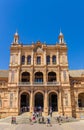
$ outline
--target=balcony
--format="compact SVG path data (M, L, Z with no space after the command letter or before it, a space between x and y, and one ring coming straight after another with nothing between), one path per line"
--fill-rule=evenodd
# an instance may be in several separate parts
M31 86L30 82L20 82L19 81L18 86Z
M59 86L60 84L60 82L55 82L57 81L53 82L47 82L47 86Z
M60 84L60 82L45 82L47 83L41 82L32 82L34 83L26 82L20 82L19 81L18 86L59 86Z

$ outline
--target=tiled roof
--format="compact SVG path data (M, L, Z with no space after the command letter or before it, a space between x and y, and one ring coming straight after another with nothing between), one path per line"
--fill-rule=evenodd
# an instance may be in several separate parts
M10 71L6 70L0 70L0 77L4 78L8 78L8 72Z
M84 74L84 70L70 70L69 73L71 77L81 77L82 74Z

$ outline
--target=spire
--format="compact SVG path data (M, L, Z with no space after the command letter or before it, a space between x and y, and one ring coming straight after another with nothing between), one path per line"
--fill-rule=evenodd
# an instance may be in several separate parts
M62 32L61 33L61 29L60 28L60 32L58 37L59 41L60 44L64 43L64 36Z
M16 32L14 35L14 44L18 44L19 40L19 35L17 31Z

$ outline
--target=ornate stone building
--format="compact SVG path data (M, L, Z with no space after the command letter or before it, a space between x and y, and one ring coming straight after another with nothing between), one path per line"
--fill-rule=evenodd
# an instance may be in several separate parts
M49 110L52 109L54 116L54 114L58 114L67 116L71 116L79 118L84 116L84 70L69 70L68 64L67 53L67 46L65 42L64 41L64 37L61 31L58 38L59 42L54 45L46 45L46 44L39 41L30 45L26 45L22 44L19 43L19 37L18 33L15 33L13 43L11 44L10 51L10 57L9 70L1 70L0 73L0 114L1 118L4 117L12 115L18 115L27 110L30 115L35 111L39 111L41 110L43 115L48 115Z

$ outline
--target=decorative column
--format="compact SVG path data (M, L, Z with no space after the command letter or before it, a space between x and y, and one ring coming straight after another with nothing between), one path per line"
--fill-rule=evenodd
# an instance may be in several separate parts
M21 63L21 50L19 50L18 57L18 65L22 64Z
M57 61L57 65L59 65L59 51L57 49L57 59L56 57Z
M47 116L48 114L48 95L47 90L45 90L44 99L44 116Z
M17 69L17 85L20 81L19 69Z
M52 55L50 53L50 65L52 65Z
M46 51L44 51L44 65L46 65Z
M32 114L34 110L34 99L33 96L34 98L33 91L34 90L31 90L30 99L30 114Z
M62 102L61 95L61 91L60 89L58 96L58 113L62 115Z
M63 97L62 95L63 101L63 113L65 116L69 115L67 116L72 116L71 102L70 89L65 90L64 88L63 93Z
M47 84L47 78L46 69L43 74L44 74L43 80L45 85Z
M61 98L60 103L61 101L61 114L64 115L64 91L62 87L61 89L61 93L60 94Z
M74 94L75 92L75 104L76 114L76 118L80 118L80 116L78 104L78 90L75 90Z
M21 114L21 109L20 111L21 107L21 94L19 94L19 88L18 91L18 113Z
M30 84L33 85L33 76L34 78L33 73L33 67L30 74Z
M67 94L68 98L67 96L68 100L68 104L70 108L71 106L71 101L70 90L68 90L68 96Z
M25 65L27 65L27 52L25 55Z
M34 62L34 55L33 57L34 53L32 49L31 59L31 63L33 66Z
M60 82L60 75L59 71L60 73L60 69L59 66L56 73L57 75L57 82Z
M32 49L31 58L31 62L32 68L30 80L32 86L33 85L34 79L34 53Z

